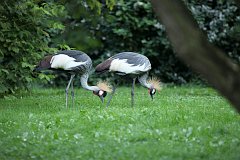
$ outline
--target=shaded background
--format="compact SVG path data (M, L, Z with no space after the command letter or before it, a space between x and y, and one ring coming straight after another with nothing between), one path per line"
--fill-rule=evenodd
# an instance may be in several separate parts
M184 84L189 83L199 84L206 83L198 75L194 73L177 58L166 35L164 26L158 22L153 13L151 5L147 0L109 1L98 1L88 0L84 1L76 0L66 0L56 1L52 0L44 1L40 0L36 1L31 0L9 1L4 0L0 2L0 42L0 94L1 96L21 90L32 87L32 84L40 84L56 86L65 86L69 77L66 75L60 75L40 74L37 80L31 76L31 71L36 63L46 54L54 54L57 50L70 49L76 49L86 52L92 59L95 66L103 60L119 52L126 51L134 51L146 55L150 60L152 64L152 69L150 74L161 78L164 83ZM239 64L240 60L239 48L240 20L239 11L234 2L222 0L218 1L210 0L206 1L196 0L185 1L198 23L200 27L208 36L209 41L224 50L226 54ZM93 75L90 79L90 84L98 80L99 76ZM104 74L101 78L107 78Z

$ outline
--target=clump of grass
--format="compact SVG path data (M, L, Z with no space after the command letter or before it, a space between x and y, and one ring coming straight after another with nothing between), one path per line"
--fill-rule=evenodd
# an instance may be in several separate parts
M130 88L118 88L116 94L113 98L111 106L106 110L97 97L93 96L90 92L80 89L75 90L76 94L75 103L75 108L66 109L65 104L64 89L38 89L34 90L31 96L19 98L0 99L0 155L1 159L174 159L239 159L240 141L239 135L240 131L240 120L239 116L224 99L211 89L190 86L192 87L168 87L163 89L156 97L153 102L148 96L148 94L143 87L135 89L135 108L131 108L130 93Z

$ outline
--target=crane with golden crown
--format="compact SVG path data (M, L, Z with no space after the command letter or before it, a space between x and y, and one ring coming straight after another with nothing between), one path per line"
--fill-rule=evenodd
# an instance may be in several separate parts
M90 57L85 53L80 51L74 50L65 50L57 52L55 55L49 55L44 57L35 68L34 71L41 72L39 71L46 70L50 70L67 73L71 75L71 76L65 91L66 93L66 107L68 107L68 91L71 84L72 106L74 103L74 95L73 84L73 80L76 75L80 75L80 79L81 85L84 89L88 90L93 91L94 94L98 96L101 100L103 103L104 98L107 94L107 92L111 92L111 87L106 83L108 82L100 82L95 86L89 86L88 84L88 80L90 72L92 68L92 61Z
M95 71L96 73L113 72L121 76L127 76L133 79L132 83L131 98L131 102L132 108L134 105L134 88L136 79L137 77L141 85L147 88L152 99L157 90L160 91L161 88L159 79L155 78L152 78L148 80L148 73L151 68L151 64L149 60L146 56L133 52L123 52L115 55L109 58L96 66ZM116 84L113 88L112 94L107 103L106 107L108 107L112 98L113 94L114 94L116 89Z

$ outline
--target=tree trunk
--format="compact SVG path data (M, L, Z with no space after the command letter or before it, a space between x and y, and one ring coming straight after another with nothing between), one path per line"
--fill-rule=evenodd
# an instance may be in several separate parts
M217 90L231 102L236 109L240 112L240 69L238 65L233 63L222 51L210 43L208 42L207 38L199 28L196 22L190 12L187 8L182 0L151 0L152 5L155 12L158 18L166 28L167 33L175 51L180 58L194 70L200 73L203 77L207 79L209 83L213 85Z

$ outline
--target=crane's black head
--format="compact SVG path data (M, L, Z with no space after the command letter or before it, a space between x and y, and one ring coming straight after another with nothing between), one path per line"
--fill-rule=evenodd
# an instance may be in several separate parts
M106 98L107 92L103 90L99 90L97 91L93 91L93 94L98 95L96 96L100 96L99 97L103 103L104 102L104 98L105 96Z
M156 89L154 88L150 88L149 91L149 93L153 101L153 95L155 95L156 91Z

